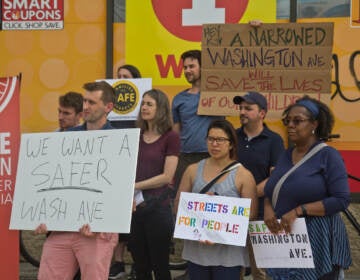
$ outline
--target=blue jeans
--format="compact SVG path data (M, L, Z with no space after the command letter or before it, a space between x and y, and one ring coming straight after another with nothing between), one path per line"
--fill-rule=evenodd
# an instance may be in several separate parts
M197 279L206 280L225 280L223 279L230 280L238 280L240 279L241 271L241 266L228 267L220 266L204 266L200 265L190 262L188 262L188 271L190 280L199 280Z

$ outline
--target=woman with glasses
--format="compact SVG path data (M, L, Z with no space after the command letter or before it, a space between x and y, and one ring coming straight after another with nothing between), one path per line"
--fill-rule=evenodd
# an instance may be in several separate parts
M283 114L283 122L286 127L289 140L294 144L280 158L265 187L265 211L264 220L270 231L276 234L283 230L289 233L296 218L305 217L314 260L315 268L268 269L267 273L274 279L343 279L343 269L348 268L351 263L349 243L344 223L339 213L348 207L350 200L350 196L346 170L340 154L333 148L323 143L329 139L334 123L334 118L328 106L318 100L305 96L286 109ZM279 179L295 165L297 165L284 181Z
M188 167L183 175L175 201L175 209L177 209L178 202L181 192L190 192L199 193L205 185L215 177L227 166L232 162L236 160L236 154L237 140L235 131L231 123L225 120L212 121L207 131L207 146L210 157ZM210 244L206 240L196 241L185 240L182 257L188 261L188 270L190 279L222 279L233 279L240 280L241 267L249 265L248 253L245 247L217 244ZM241 165L223 176L210 188L209 193L224 196L251 198L250 220L257 216L257 201L255 183L254 179L251 173Z

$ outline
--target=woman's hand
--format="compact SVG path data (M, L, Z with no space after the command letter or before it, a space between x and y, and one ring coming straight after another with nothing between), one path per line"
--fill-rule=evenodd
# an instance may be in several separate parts
M291 231L291 227L295 220L298 216L297 217L296 211L297 210L293 209L292 210L283 215L280 222L281 227L285 230L286 233L290 233Z
M214 192L206 192L205 194L213 196L214 195L218 195L218 193Z
M133 199L132 210L132 212L135 212L136 210L136 201L137 200Z
M204 245L214 245L215 243L208 240L199 240L200 243Z
M80 234L81 234L86 237L95 237L96 235L96 233L92 232L90 228L90 225L88 224L86 224L82 226L79 230Z
M282 230L282 228L276 217L275 213L268 199L266 198L264 202L264 221L266 225L269 229L271 233L276 234L280 231Z
M38 225L35 230L35 234L37 235L42 234L46 234L47 232L47 228L46 224L41 223L43 224Z

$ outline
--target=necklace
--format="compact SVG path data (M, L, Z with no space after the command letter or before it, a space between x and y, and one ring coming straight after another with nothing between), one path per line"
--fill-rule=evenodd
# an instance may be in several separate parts
M153 134L147 133L145 134L144 132L143 136L143 140L147 143L151 143L156 141L160 136L159 134Z

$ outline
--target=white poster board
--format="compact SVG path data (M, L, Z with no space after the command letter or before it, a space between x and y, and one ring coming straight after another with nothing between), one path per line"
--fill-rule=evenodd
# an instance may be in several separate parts
M108 120L115 121L136 120L139 112L142 99L143 93L151 89L152 87L152 78L139 78L137 79L108 79L104 80L112 86L115 90L116 98L114 106L113 111L108 114Z
M46 223L48 230L78 231L81 226L89 223L93 232L117 232L128 233L130 229L139 140L139 129L116 129L108 130L62 132L22 134L13 204L10 225L10 229L18 229L33 230L41 223Z
M250 238L253 248L256 263L258 268L314 268L313 256L309 238L304 218L297 218L293 224L291 229L291 233L287 234L283 231L276 235L272 234L267 227L264 221L252 221L249 225L249 232Z
M174 235L175 238L194 240L208 240L217 243L240 246L245 246L248 229L251 199L247 199L212 195L182 192L180 196L175 228Z

